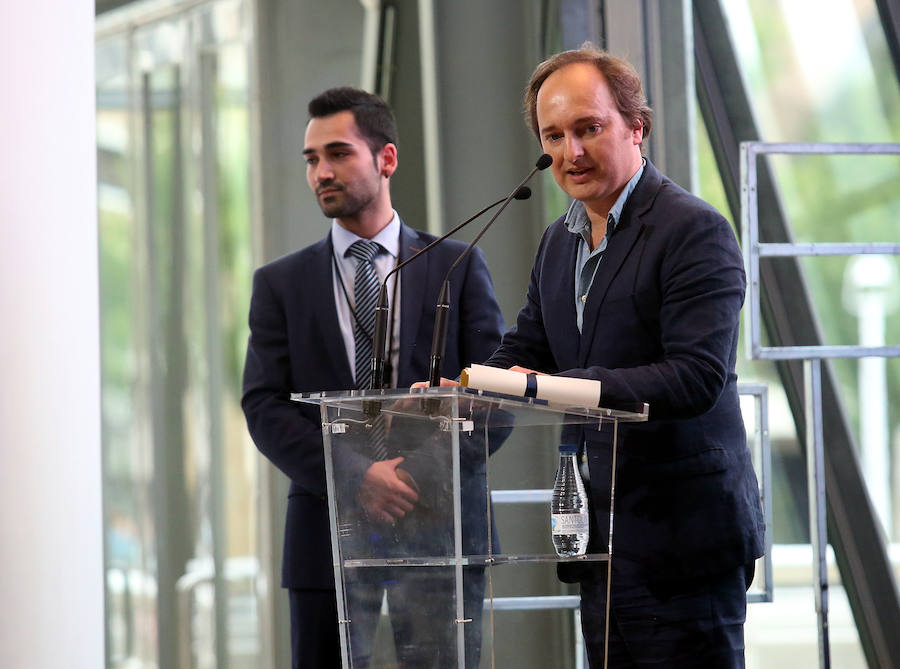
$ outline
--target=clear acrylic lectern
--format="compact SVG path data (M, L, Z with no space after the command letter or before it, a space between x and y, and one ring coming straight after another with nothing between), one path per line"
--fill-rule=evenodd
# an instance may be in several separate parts
M647 420L648 408L642 404L631 411L595 408L553 406L541 401L453 387L408 390L332 392L292 395L293 400L321 405L331 531L343 666L347 669L398 667L479 667L482 645L490 645L493 629L490 618L484 621L483 610L490 610L492 569L505 565L560 561L551 546L548 508L546 553L507 554L498 549L504 538L488 502L491 490L489 459L513 434L545 434L539 426L587 425L589 429L609 430L614 460L617 422ZM609 552L567 559L588 561L609 560ZM394 643L376 643L376 637L390 637ZM544 443L541 447L554 450L557 443Z

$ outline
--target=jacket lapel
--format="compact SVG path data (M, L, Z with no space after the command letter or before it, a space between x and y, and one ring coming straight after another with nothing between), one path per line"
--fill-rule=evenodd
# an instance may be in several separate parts
M544 310L544 326L550 342L561 342L562 346L554 346L553 353L558 369L570 369L578 366L577 352L580 336L576 321L574 271L577 248L577 237L562 226L560 233L561 246L559 252L551 254L559 263L556 268L544 267L542 282L547 288L546 295L560 296L556 299L541 299Z
M627 201L618 225L609 238L608 246L599 265L591 287L585 307L578 355L580 367L586 365L592 343L600 309L604 301L609 288L644 231L645 227L640 218L651 207L661 182L660 172L647 160L641 180Z
M401 277L400 294L400 338L399 345L401 351L412 351L420 325L430 254L426 253L400 270ZM399 244L399 261L402 262L413 255L426 245L418 236L416 232L401 222L401 228ZM398 380L409 378L409 356L399 355Z
M643 229L638 223L634 221L623 229L619 229L610 237L607 249L604 253L591 286L583 315L582 334L579 343L579 356L580 366L585 366L594 337L598 314L611 283L617 274L633 248Z
M316 321L327 352L327 359L332 362L335 379L341 388L352 389L356 387L352 374L339 323L334 299L321 299L321 295L334 295L333 283L334 279L333 246L330 233L317 250L312 261L314 266L310 275L314 277L322 277L322 283L315 282L309 286L309 290L314 296L313 301L322 305L320 316Z

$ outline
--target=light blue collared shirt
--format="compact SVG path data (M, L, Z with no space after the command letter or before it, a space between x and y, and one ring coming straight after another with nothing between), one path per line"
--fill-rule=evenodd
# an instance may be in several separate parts
M579 236L574 273L576 318L578 330L582 331L584 308L597 269L608 244L608 239L615 229L628 198L635 188L643 173L644 167L643 161L641 166L625 186L608 214L606 234L596 248L590 251L591 231L591 222L582 201L574 200L568 209L564 223L570 232Z
M340 273L333 272L334 299L337 310L339 324L352 375L356 379L355 363L356 359L353 316L351 309L354 305L354 285L357 260L347 254L349 247L356 241L362 238L343 227L336 220L332 221L331 235L335 260ZM396 265L399 255L400 218L395 210L393 220L371 239L386 249L375 257L374 262L379 280L383 282L385 277ZM390 350L389 357L392 367L391 385L396 386L398 373L400 304L393 305L395 291L399 296L399 271L388 280L387 291L390 308L393 309L393 326L390 338Z

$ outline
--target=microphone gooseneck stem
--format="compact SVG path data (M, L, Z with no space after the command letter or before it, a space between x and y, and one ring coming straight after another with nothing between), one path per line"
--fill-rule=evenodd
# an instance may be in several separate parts
M371 373L370 388L379 390L384 387L385 353L389 312L386 281L381 286L378 299L375 308L375 318L373 332L371 364Z
M433 387L440 385L440 376L442 360L445 349L449 310L449 279L445 278L436 307L436 317L433 332L432 353L430 362L429 385Z
M504 210L509 203L533 176L537 171L545 169L552 163L552 158L546 153L540 156L534 167L528 174L506 198L499 209L489 220L481 230L451 265L446 273L437 307L434 330L432 351L430 363L430 375L429 386L435 387L440 385L441 371L441 365L446 339L447 317L450 308L449 281L450 276L454 270L470 252L475 245Z
M389 278L405 266L492 208L502 203L507 204L508 200L504 198L496 201L485 207L469 218L445 234L418 251L413 255L395 266L386 276L382 283L376 308L372 344L372 352L370 362L371 373L370 388L375 389L382 389L385 385L384 377L389 309L387 294L387 283ZM531 196L531 190L523 186L514 191L513 198L522 200L527 199Z
M472 216L461 223L417 252L409 258L400 263L389 272L385 278L385 284L389 277L417 258L448 238L495 206L505 202L505 198L501 198L485 207ZM528 199L531 195L530 189L524 188L516 191L515 195L517 199Z

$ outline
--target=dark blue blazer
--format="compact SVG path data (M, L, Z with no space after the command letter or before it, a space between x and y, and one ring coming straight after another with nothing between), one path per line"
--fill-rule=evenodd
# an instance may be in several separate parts
M650 419L647 423L620 424L613 552L636 562L650 579L681 578L729 569L762 555L764 527L757 482L751 463L737 393L735 367L740 312L746 287L742 257L731 226L715 209L676 185L647 161L642 177L628 200L598 268L585 305L582 334L577 330L574 297L575 236L566 229L563 216L544 232L535 261L524 307L489 364L506 367L517 364L541 371L601 380L601 403L610 407L649 402ZM605 552L608 530L612 429L583 429L589 465L594 516L591 550Z
M332 267L332 244L330 235L322 241L267 264L255 271L249 318L250 334L244 372L242 405L251 435L259 450L291 479L286 525L282 575L282 585L294 588L326 588L334 587L328 516L320 413L318 407L289 401L289 393L353 389L354 383L340 330L334 298ZM451 311L442 369L444 376L456 377L465 365L485 361L496 348L505 327L482 252L476 247L451 276ZM398 366L398 386L403 387L428 378L435 307L445 273L466 245L449 239L400 270L400 346ZM399 254L401 261L433 241L435 237L401 225Z

